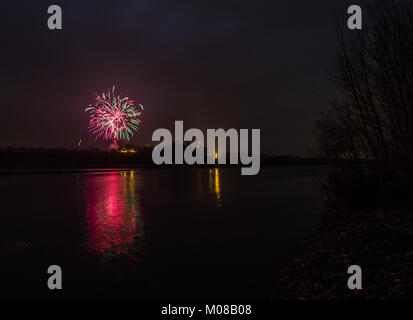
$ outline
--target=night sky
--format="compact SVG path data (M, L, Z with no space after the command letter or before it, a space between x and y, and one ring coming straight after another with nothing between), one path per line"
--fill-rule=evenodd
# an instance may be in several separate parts
M276 154L309 155L314 148L314 122L320 112L326 105L331 86L327 70L331 65L335 52L335 38L332 17L333 12L340 13L345 24L347 7L355 1L335 0L298 1L254 0L249 1L231 0L186 1L180 0L90 1L9 1L2 0L0 6L1 71L0 76L0 146L53 147L76 148L78 140L82 137L84 149L93 146L105 148L110 144L104 141L96 141L87 131L88 118L83 109L94 100L92 95L115 85L118 91L144 105L143 126L133 138L133 142L139 144L151 143L152 132L158 128L172 128L175 120L184 120L184 128L261 128L261 152ZM63 13L63 30L52 31L47 28L47 7L54 4L61 5Z

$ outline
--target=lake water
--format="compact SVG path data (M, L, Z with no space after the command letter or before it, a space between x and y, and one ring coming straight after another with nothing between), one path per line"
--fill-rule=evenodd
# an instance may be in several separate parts
M304 238L319 227L321 216L326 210L321 187L330 169L311 167L263 168L258 176L241 176L240 169L231 168L217 169L144 169L116 171L7 175L0 176L1 211L0 216L0 298L143 298L265 298L275 286L282 257ZM47 267L56 264L63 270L63 291L50 291L47 287Z

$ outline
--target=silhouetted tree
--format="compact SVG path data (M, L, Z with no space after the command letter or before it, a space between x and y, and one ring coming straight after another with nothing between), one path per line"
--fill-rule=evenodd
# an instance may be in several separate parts
M413 69L413 10L412 1L403 0L375 1L363 10L363 30L349 30L345 21L336 22L336 30L338 46L336 59L330 74L337 90L328 110L324 112L317 124L317 133L320 149L327 156L336 158L355 159L369 159L375 161L380 171L410 187L413 181Z

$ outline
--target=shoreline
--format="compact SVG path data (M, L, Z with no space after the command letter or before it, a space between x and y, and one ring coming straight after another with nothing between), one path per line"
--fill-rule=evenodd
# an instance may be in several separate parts
M0 168L0 175L42 174L56 174L79 173L107 172L114 171L127 171L143 169L159 169L163 170L180 169L208 169L212 168L233 169L239 169L243 167L239 165L166 165L144 164L133 166L104 166L106 167L93 166L86 168L59 167L55 168ZM336 168L339 166L335 164L263 164L260 169L273 168ZM347 168L358 167L355 165L348 165Z
M287 255L280 269L279 279L272 298L278 300L315 300L368 299L413 299L413 276L411 272L413 268L413 212L407 209L391 210L383 210L377 209L368 211L357 211L345 213L329 213L316 233L311 235ZM349 265L359 265L362 271L363 290L350 290L347 286L347 281L350 276L347 272Z

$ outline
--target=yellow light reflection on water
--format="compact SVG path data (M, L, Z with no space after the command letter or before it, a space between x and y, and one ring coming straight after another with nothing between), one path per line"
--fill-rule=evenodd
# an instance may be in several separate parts
M216 169L210 169L209 172L209 179L210 191L215 193L217 203L218 207L222 207L222 202L221 187L220 176L220 172L218 168L214 168Z

